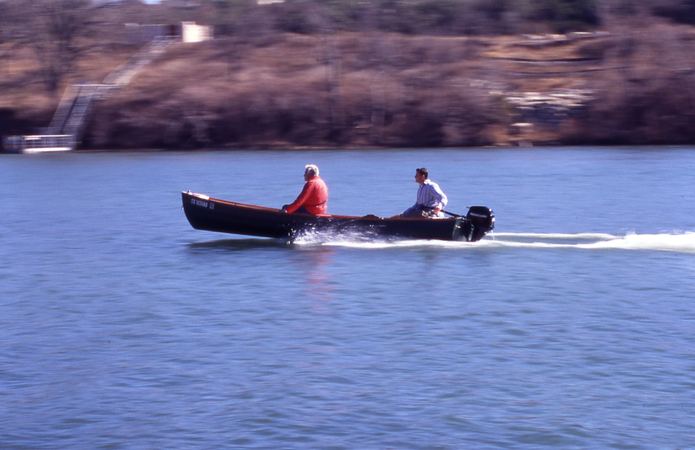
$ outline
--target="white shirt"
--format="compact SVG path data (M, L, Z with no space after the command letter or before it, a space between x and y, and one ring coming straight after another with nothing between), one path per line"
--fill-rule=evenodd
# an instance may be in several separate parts
M421 184L417 192L417 197L416 204L422 206L429 208L437 208L435 207L443 208L447 205L448 201L447 197L441 189L438 184L428 179L426 179L422 185Z

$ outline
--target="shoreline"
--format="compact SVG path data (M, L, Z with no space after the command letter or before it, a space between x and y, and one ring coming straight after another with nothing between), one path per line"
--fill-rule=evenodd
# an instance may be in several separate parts
M529 146L501 146L439 147L358 147L350 146L338 147L314 146L259 147L217 148L211 147L207 148L187 149L174 148L168 149L161 148L123 149L90 149L80 148L72 151L52 152L38 152L34 154L127 154L131 153L138 154L173 153L199 153L270 152L322 152L377 152L381 151L392 152L425 150L434 152L457 151L515 151L554 150L558 151L569 150L582 150L591 151L599 149L616 151L635 150L677 150L690 151L695 150L695 143L691 144L642 144L638 145L628 144L602 145L584 144L586 145L566 144L543 145ZM0 155L22 155L22 153L0 152Z
M675 42L664 50L646 37L632 43L632 54L622 56L613 50L634 37L616 32L596 33L581 39L558 40L549 45L521 45L523 38L503 35L470 37L412 36L383 32L376 35L338 32L329 37L336 54L330 59L317 59L327 48L322 35L277 34L267 43L240 42L228 37L191 45L172 42L166 51L147 64L130 82L94 103L84 125L80 151L197 151L203 149L233 151L238 149L299 150L426 148L515 148L569 146L689 145L695 143L695 115L689 106L695 102L695 79L658 61L644 60L637 57L659 50L664 59L681 60L695 38L695 29L662 24L650 25L650 33L673 32ZM29 73L19 70L6 84L16 86L16 92L0 91L0 135L26 135L50 121L59 98L36 92L33 85L19 82ZM393 51L387 58L374 62L380 51L374 44L376 38ZM103 53L85 56L90 63L105 65ZM99 75L86 76L89 80L115 69L103 67ZM560 60L568 69L558 72L555 64ZM237 52L232 62L228 57L230 51Z

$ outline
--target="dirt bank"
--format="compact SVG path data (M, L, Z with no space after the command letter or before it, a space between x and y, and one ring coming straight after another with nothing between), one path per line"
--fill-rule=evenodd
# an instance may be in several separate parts
M441 36L408 36L394 33L276 34L251 42L230 37L193 45L177 44L143 70L130 84L95 104L82 143L83 149L291 147L474 146L485 145L610 143L614 144L695 143L692 107L695 94L695 77L688 54L692 54L694 41L691 27L655 23L639 33L620 28L607 32L573 33L561 35L469 37ZM58 99L43 94L31 77L31 64L19 54L4 78L0 104L3 121L0 133L22 132L47 124ZM72 80L88 77L97 82L124 60L135 48L118 47L111 56L99 51L84 59Z

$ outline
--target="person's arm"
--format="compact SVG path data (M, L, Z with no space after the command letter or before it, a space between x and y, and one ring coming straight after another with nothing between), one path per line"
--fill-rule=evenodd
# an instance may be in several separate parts
M432 183L429 183L423 187L426 191L424 197L424 206L431 208L443 208L447 201L446 196L436 184Z
M448 203L448 199L446 195L443 191L439 186L440 185L436 184L433 186L435 187L435 191L439 197L439 201L440 207L439 205L439 210L443 209L447 204Z
M435 183L429 183L427 186L427 194L428 200L426 206L432 209L434 213L438 215L444 207L447 204L448 200L446 196L439 186Z
M312 183L306 182L304 185L302 190L296 199L289 205L285 209L287 213L293 213L301 207L305 203L309 196L312 188Z

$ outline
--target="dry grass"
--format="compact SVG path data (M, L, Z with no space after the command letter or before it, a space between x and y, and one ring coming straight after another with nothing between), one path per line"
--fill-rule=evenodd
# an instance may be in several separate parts
M48 125L64 89L70 84L84 82L100 82L105 76L127 60L134 50L130 47L116 46L108 48L86 50L75 70L63 82L56 93L50 93L46 89L36 56L30 48L4 45L0 47L0 55L4 55L4 64L0 65L0 111L5 111L2 115L3 121L0 125L0 135L20 133L34 133L40 128Z
M386 35L369 39L351 32L329 40L314 36L286 35L271 46L235 46L235 41L218 41L193 47L179 46L149 68L127 89L101 104L95 120L91 143L96 146L128 146L134 136L142 136L144 146L193 147L212 145L230 146L255 144L310 145L447 145L488 144L494 142L485 128L496 123L489 98L470 86L467 60L462 57L471 53L464 39ZM132 112L137 110L138 120L133 120ZM119 138L128 135L128 144Z
M123 148L140 147L181 148L261 146L453 146L505 144L521 138L510 133L510 125L518 119L503 97L510 92L550 92L562 89L593 89L597 99L581 114L559 124L542 124L523 137L538 143L583 142L669 141L682 142L695 138L686 123L692 119L688 102L694 95L692 73L688 72L695 39L691 28L658 23L637 33L622 28L597 38L560 41L547 45L527 45L530 41L520 36L462 37L407 36L391 33L342 33L336 36L280 34L254 42L230 38L194 45L178 44L136 77L129 86L97 105L88 128L86 144L93 147ZM49 119L57 100L43 92L30 53L13 52L1 75L0 108L12 109L29 124ZM128 56L128 47L116 47L87 54L70 80L99 81Z

